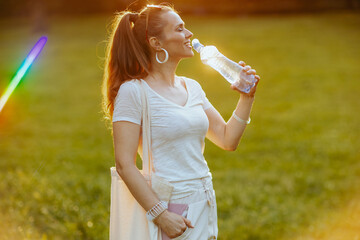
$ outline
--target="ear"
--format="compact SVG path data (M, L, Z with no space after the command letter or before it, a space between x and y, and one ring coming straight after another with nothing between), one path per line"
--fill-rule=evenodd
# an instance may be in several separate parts
M150 46L156 51L160 51L161 49L162 44L161 43L156 37L150 37L149 42Z

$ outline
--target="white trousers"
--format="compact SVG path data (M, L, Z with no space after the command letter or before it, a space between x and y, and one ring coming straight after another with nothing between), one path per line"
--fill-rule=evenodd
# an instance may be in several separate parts
M215 192L213 188L211 175L206 177L197 179L183 181L171 182L174 186L174 190L170 199L170 203L188 204L189 206L187 213L185 217L190 220L194 228L187 228L185 232L180 236L173 239L179 240L183 239L194 240L202 240L217 239L218 232L217 217L217 209Z

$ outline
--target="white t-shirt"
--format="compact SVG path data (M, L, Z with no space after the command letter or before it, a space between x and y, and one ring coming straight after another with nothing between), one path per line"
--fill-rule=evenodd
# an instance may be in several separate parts
M181 106L168 100L160 95L154 90L143 80L148 95L148 99L150 107L150 116L152 149L154 169L157 175L171 181L179 181L211 176L207 163L203 156L204 148L204 140L209 126L209 122L207 116L204 111L212 106L198 82L189 78L182 77L185 81L188 97L185 106ZM126 121L141 125L142 112L140 92L139 86L134 82L138 80L131 80L122 84L115 99L113 117L112 121Z

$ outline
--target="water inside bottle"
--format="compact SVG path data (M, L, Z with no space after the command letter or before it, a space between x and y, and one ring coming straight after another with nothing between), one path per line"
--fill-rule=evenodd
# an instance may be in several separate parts
M240 89L247 93L251 91L249 90L256 84L254 83L246 81L246 79L240 79L240 74L238 71L234 71L234 67L232 63L233 62L226 61L222 61L222 57L211 57L203 59L202 58L202 62L212 67L213 68L218 69L220 73L229 83L234 84Z
M210 66L216 70L231 84L235 84L237 88L244 92L248 93L255 84L251 79L248 80L249 76L248 76L241 70L242 68L236 63L229 59L225 56L219 52L215 46L205 46L200 43L198 39L194 39L192 42L193 47L196 51L200 53L200 57L202 62Z

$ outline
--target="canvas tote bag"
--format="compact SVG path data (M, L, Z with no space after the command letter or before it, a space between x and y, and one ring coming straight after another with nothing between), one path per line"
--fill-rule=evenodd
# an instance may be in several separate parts
M126 185L117 172L115 167L111 167L111 193L110 216L110 240L161 240L161 230L152 221L148 221L146 217L146 212L133 196ZM173 187L169 182L153 173L153 163L151 151L150 118L150 109L147 96L147 93L144 87L141 79L140 81L136 81L140 90L142 106L142 169L140 171L159 198L161 200L168 202L170 198Z

